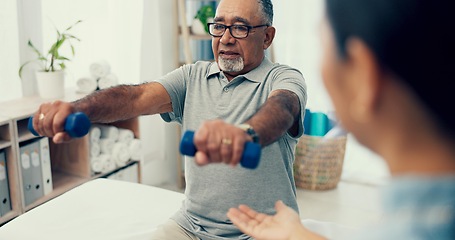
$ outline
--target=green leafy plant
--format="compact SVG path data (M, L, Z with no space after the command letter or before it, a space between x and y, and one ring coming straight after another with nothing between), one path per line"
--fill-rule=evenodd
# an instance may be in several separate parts
M50 48L46 54L41 53L33 44L31 40L28 41L28 46L37 54L37 58L26 62L22 64L19 70L19 76L22 77L22 72L24 67L30 63L35 62L40 62L42 67L42 71L49 72L53 72L59 70L64 70L66 67L65 62L71 60L64 56L60 55L60 51L62 46L66 43L70 46L73 58L75 54L75 50L71 40L79 41L81 40L68 32L76 25L83 21L79 20L67 28L62 32L56 29L57 34L57 38Z
M213 18L215 17L215 13L214 8L210 5L203 5L205 6L201 6L196 15L195 18L199 19L203 25L205 30L207 33L209 32L207 24L209 22L207 21L209 18Z

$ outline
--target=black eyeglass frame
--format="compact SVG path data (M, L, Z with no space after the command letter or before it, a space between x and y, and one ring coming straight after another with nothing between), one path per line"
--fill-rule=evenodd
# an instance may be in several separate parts
M207 26L209 30L209 34L214 37L222 37L225 33L227 29L229 29L231 36L237 39L243 39L248 37L251 30L255 28L264 27L264 26L268 27L271 25L267 24L263 24L255 26L243 25L238 24L230 25L230 26L218 23L207 23ZM247 33L245 37L237 37L233 35L231 28L236 26L240 26L245 27L248 29ZM225 30L224 31L221 35L215 35L210 32L210 26L215 24L219 25L224 26Z

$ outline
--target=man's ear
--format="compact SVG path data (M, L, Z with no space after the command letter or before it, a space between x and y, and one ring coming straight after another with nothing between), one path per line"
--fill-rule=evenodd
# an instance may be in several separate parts
M349 38L346 43L347 60L346 64L348 81L349 81L350 92L353 93L351 106L349 106L352 118L359 122L365 122L370 120L375 114L380 100L381 74L380 66L375 55L367 45L361 39L355 38Z
M270 47L270 46L272 43L275 36L276 29L272 26L269 26L265 31L265 37L263 47L264 51L265 50Z

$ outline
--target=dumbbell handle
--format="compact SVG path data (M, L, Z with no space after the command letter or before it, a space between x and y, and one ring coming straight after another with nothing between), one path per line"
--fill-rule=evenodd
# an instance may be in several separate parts
M251 142L246 142L244 148L240 163L243 167L251 169L255 169L259 162L261 154L261 148L259 144ZM194 156L197 150L195 146L193 141L194 135L194 131L186 131L183 136L181 140L180 148L180 152L184 155L190 156Z
M88 117L84 113L80 112L76 112L67 116L66 121L65 119L64 131L68 133L71 137L76 138L82 137L86 135L89 131L91 126L91 123ZM28 124L28 128L31 133L36 136L40 136L39 135L35 130L33 127L33 117L30 117L29 120Z

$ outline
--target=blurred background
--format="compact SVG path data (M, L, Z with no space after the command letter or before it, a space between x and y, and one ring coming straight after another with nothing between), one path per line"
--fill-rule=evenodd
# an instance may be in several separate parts
M35 53L26 45L29 38L39 50L45 50L56 38L56 29L63 29L82 19L82 22L70 31L82 41L73 43L76 53L73 58L68 48L64 54L72 59L67 64L65 83L66 88L76 88L77 80L89 74L89 65L97 61L106 60L118 78L119 84L135 84L156 79L186 62L185 43L189 46L193 60L210 60L212 56L209 36L184 39L185 28L181 28L183 18L190 29L199 8L208 5L216 7L217 1L186 0L184 10L179 12L178 1L168 0L1 0L0 5L0 102L33 95L38 93L34 73L38 66L30 64L25 67L22 79L18 76L18 70L21 64L35 57ZM275 13L274 25L277 30L275 40L267 55L276 62L289 65L298 69L304 74L308 88L308 108L314 111L330 112L333 107L321 81L320 68L321 49L319 37L320 22L323 16L323 0L287 0L285 1L273 1ZM178 180L176 147L179 138L177 125L164 123L159 116L140 117L140 134L143 145L142 156L142 182L149 185L176 184ZM381 184L387 180L388 174L382 161L374 154L361 147L353 138L349 136L343 172L343 178L347 181L355 181L371 184Z

